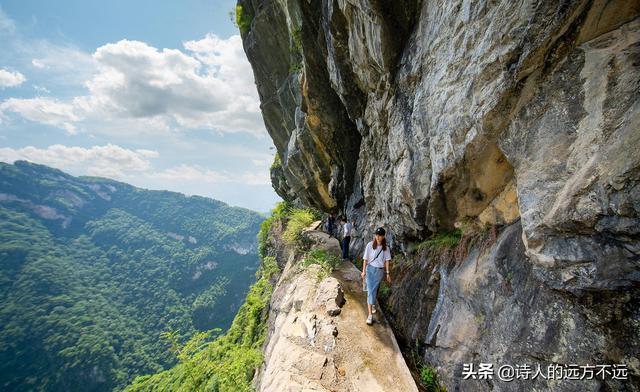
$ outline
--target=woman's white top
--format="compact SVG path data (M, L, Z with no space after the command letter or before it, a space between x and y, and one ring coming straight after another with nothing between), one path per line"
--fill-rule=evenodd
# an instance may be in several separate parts
M373 249L373 241L370 241L366 246L363 257L369 264L375 267L384 268L384 262L391 260L391 253L388 245L386 251L382 251L382 245L379 244L376 249Z
M343 226L343 238L351 235L353 227L353 226L350 222L346 222Z

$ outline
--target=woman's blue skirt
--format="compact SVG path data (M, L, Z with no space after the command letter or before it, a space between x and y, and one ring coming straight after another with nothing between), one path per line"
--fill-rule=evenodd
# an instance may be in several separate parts
M382 279L384 275L384 268L377 268L372 266L368 264L366 268L366 273L365 278L367 293L367 304L374 304L377 296L377 292Z

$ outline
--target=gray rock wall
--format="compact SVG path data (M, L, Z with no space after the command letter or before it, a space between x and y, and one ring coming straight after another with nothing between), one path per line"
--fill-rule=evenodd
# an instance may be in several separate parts
M509 253L504 263L527 282L520 297L539 298L562 315L557 318L540 310L536 319L553 334L542 350L544 360L628 360L636 382L640 374L637 346L612 350L640 337L637 312L624 314L635 326L616 329L588 318L605 304L637 304L640 275L640 130L640 0L493 1L242 0L238 3L255 17L242 33L245 50L253 67L267 129L273 139L282 162L271 175L277 192L287 199L329 212L341 211L356 219L359 234L351 247L358 253L377 225L387 226L396 253L403 253L433 233L474 225L505 227L500 235L520 254ZM507 294L481 284L473 300L461 294L445 302L445 292L427 288L430 275L407 286L396 283L393 295L413 295L408 286L424 292L419 305L407 302L396 308L400 333L410 333L407 325L420 326L420 332L404 338L433 339L433 325L427 324L437 309L440 328L451 328L464 301L483 307L489 295L505 301ZM497 340L471 334L470 351L509 358L508 351L491 348ZM539 332L524 328L506 339L523 354L532 350L528 344ZM587 347L557 343L562 329L574 328L576 337L601 339ZM430 350L425 356L446 371L461 359ZM486 326L508 321L508 312L484 307ZM519 316L515 306L511 321L521 326L535 316ZM498 274L498 261L486 263L488 273ZM549 384L560 391L575 388ZM481 263L476 255L468 263ZM401 319L417 312L422 316Z
M638 287L587 292L580 297L552 289L537 274L539 267L529 262L523 242L521 225L518 221L497 231L475 236L454 249L445 251L430 250L395 258L393 274L396 278L390 297L383 302L386 313L392 315L391 321L397 335L404 340L403 344L419 353L425 361L437 367L441 378L449 391L638 391L640 343L638 329L640 318L640 293ZM501 365L530 365L535 370L539 365L546 378L548 366L611 364L626 364L629 369L629 380L598 379L584 380L547 380L539 376L534 380L501 381L496 374L492 380L463 379L463 363L474 363L477 367L480 362L493 364L495 372Z

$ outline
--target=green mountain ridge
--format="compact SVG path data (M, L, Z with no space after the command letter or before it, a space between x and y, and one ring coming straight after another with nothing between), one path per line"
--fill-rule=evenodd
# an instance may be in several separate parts
M163 332L176 331L179 342L186 341L197 332L229 327L255 276L258 263L256 236L263 218L260 214L200 196L187 196L174 192L145 190L117 181L95 177L74 177L56 169L18 160L13 164L0 163L0 336L0 388L13 391L32 390L60 391L87 390L120 390L136 376L163 371L177 362L166 341L160 338Z

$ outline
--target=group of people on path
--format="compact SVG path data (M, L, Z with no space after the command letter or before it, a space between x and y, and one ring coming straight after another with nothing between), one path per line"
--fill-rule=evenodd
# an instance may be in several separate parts
M384 228L378 227L374 233L374 237L366 246L362 257L363 261L361 276L367 292L367 305L368 315L366 321L367 325L372 325L374 321L375 305L379 286L384 278L390 285L391 281L390 267L391 253L386 240L386 232ZM341 216L340 223L342 228L340 241L343 259L349 259L349 248L354 227L355 222L348 221L347 217ZM332 213L327 220L327 231L329 235L338 239L335 217Z

